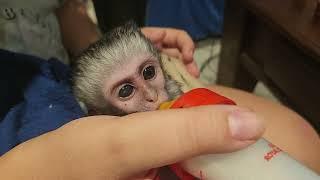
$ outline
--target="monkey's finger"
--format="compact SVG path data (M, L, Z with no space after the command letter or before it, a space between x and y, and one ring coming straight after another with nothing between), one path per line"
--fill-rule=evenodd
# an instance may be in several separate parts
M164 48L160 51L166 54L170 57L173 57L178 59L182 59L182 55L178 49L176 48Z
M245 147L254 142L261 136L264 130L264 126L254 113L234 106L207 106L184 109L139 113L123 117L118 120L121 131L114 135L118 137L117 142L110 143L117 146L111 149L117 149L116 153L110 155L116 155L117 161L113 164L115 169L122 175L128 176L150 169L178 162L201 154L229 152Z
M183 60L184 63L188 72L195 77L199 77L200 73L199 68L198 70L197 64L193 61L190 62L188 61ZM162 52L168 55L169 56L174 57L178 59L183 59L183 56L177 48L164 48L163 47Z

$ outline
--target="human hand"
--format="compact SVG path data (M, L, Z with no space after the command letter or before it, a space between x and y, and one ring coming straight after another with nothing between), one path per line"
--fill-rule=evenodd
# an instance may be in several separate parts
M86 49L91 44L99 40L101 37L98 27L90 18L88 14L86 5L83 1L77 0L65 0L62 4L56 11L56 15L59 22L62 39L64 46L72 56L76 56Z
M235 106L217 105L213 106L206 106L183 109L137 113L122 117L100 116L87 117L73 121L56 130L43 135L21 144L0 158L0 172L3 179L74 179L126 179L151 169L171 164L203 154L228 152L243 148L254 142L263 134L264 127L252 112Z
M186 31L170 28L149 27L145 27L141 29L142 31L155 45L158 48L163 52L169 55L177 58L182 59L187 68L187 69L193 76L198 77L200 74L196 64L194 61L193 57L195 46L192 39L191 38Z

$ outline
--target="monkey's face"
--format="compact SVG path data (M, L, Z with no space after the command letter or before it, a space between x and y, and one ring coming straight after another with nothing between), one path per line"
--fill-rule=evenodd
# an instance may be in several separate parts
M115 68L111 74L111 77L105 78L108 79L104 84L103 90L105 99L106 99L107 103L125 113L129 113L156 110L161 103L168 100L168 95L165 89L165 79L161 67L159 60L153 56L147 55L139 55L125 62L128 63L119 65Z

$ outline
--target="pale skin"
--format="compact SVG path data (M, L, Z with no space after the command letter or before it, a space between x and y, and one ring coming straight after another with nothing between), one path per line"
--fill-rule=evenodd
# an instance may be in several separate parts
M119 118L107 116L100 116L84 118L70 123L61 128L21 144L0 158L0 174L3 179L107 179L123 179L154 167L162 166L194 156L205 153L225 152L240 148L236 137L231 137L227 124L227 117L231 110L216 106L169 111L162 111L133 114ZM280 105L237 90L220 87L210 87L215 91L236 101L240 106L244 106L254 110L263 117L266 127L265 137L279 146L310 167L320 173L319 156L319 137L306 121L295 113ZM248 135L247 140L242 147L249 144L262 135L264 127L259 123L252 123L240 129ZM193 43L187 40L186 43L175 46L184 54L180 47ZM166 36L178 37L176 33L172 36L166 32Z

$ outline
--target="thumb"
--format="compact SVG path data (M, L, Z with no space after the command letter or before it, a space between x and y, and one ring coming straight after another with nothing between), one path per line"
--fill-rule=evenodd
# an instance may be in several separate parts
M190 108L139 113L121 117L99 116L88 117L73 121L58 129L21 144L0 158L0 167L2 179L30 179L35 178L44 179L124 179L139 174L144 171L181 161L202 154L228 152L243 148L251 144L262 135L264 127L253 112L234 106L215 105Z
M205 106L186 109L167 110L142 113L138 113L123 117L124 121L118 121L122 131L115 135L124 141L120 142L122 150L117 162L113 166L120 174L128 177L131 175L150 169L178 162L202 154L230 152L243 148L255 142L262 134L264 130L262 123L254 113L244 109L234 106L217 105L213 106Z

